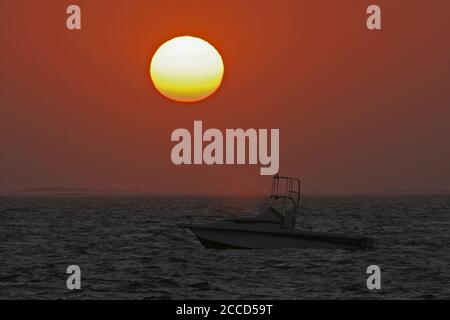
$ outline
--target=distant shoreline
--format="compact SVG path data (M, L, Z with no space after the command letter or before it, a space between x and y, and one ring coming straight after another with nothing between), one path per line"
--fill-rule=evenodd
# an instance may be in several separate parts
M74 197L119 196L144 196L167 197L249 197L247 196L262 197L267 196L267 192L246 192L240 193L218 192L205 193L192 191L186 192L175 192L153 191L141 190L111 189L75 188L59 187L45 187L41 188L34 188L18 190L4 191L0 191L0 197L9 196L27 196L34 197L38 196L47 197ZM397 197L420 196L450 196L450 190L411 191L405 190L394 190L390 191L367 191L355 192L357 191L339 192L306 192L301 196L306 197Z

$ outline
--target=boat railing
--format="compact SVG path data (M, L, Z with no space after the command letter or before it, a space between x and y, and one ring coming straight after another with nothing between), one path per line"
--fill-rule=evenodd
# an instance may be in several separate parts
M281 210L286 214L286 201L290 202L292 206L291 211L292 213L296 214L299 206L301 194L300 180L298 178L294 178L276 175L272 179L272 186L270 196L265 205L263 209L269 206L273 206L278 200L282 200Z
M295 202L297 208L300 201L300 191L301 193L300 184L300 179L275 175L273 178L272 182L271 197L286 198L291 198Z

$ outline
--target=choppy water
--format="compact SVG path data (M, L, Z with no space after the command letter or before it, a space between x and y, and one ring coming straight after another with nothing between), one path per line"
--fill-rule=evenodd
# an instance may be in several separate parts
M115 197L68 196L64 197L0 197L0 299L88 299L273 299L428 298L450 298L450 196L384 197L306 197L303 202L301 222L311 225L316 230L366 234L376 239L377 248L373 250L354 251L334 250L241 250L220 251L204 249L187 230L171 228L174 224L191 220L196 222L213 221L217 218L251 214L257 211L263 199L255 197L187 197L119 196ZM66 267L73 264L80 265L82 272L82 290L75 293L66 289ZM382 270L382 291L370 292L366 286L366 267L372 264L378 264Z

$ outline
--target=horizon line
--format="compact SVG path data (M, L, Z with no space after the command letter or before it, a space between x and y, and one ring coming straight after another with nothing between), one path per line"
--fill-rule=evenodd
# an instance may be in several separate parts
M113 195L120 196L146 195L151 196L196 196L200 197L205 196L268 196L270 192L259 191L237 192L216 191L212 192L178 191L180 192L161 191L117 188L106 188L68 187L41 187L37 188L31 188L12 190L0 190L0 196L40 196L74 196L78 195L91 196ZM397 190L363 191L310 191L302 193L302 196L445 196L450 195L450 190L405 190L399 189Z

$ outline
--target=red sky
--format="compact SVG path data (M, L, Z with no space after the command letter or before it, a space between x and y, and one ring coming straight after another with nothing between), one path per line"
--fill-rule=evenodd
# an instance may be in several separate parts
M162 192L235 193L266 191L270 178L259 176L259 166L176 167L172 164L170 134L176 128L191 128L194 120L203 120L204 127L229 128L280 128L281 175L301 176L305 192L380 192L389 189L423 192L450 190L450 92L450 2L446 0L350 1L318 0L246 1L241 0L213 1L128 1L108 0L46 1L0 1L0 69L0 191L49 186L132 189ZM164 41L179 35L195 35L210 41L221 53L226 64L224 84L213 97L201 103L185 105L172 102L161 97L152 86L148 71L151 56ZM382 7L383 31L368 31L365 25L366 9L372 3ZM68 31L65 26L66 6L77 3L82 9L82 31Z

